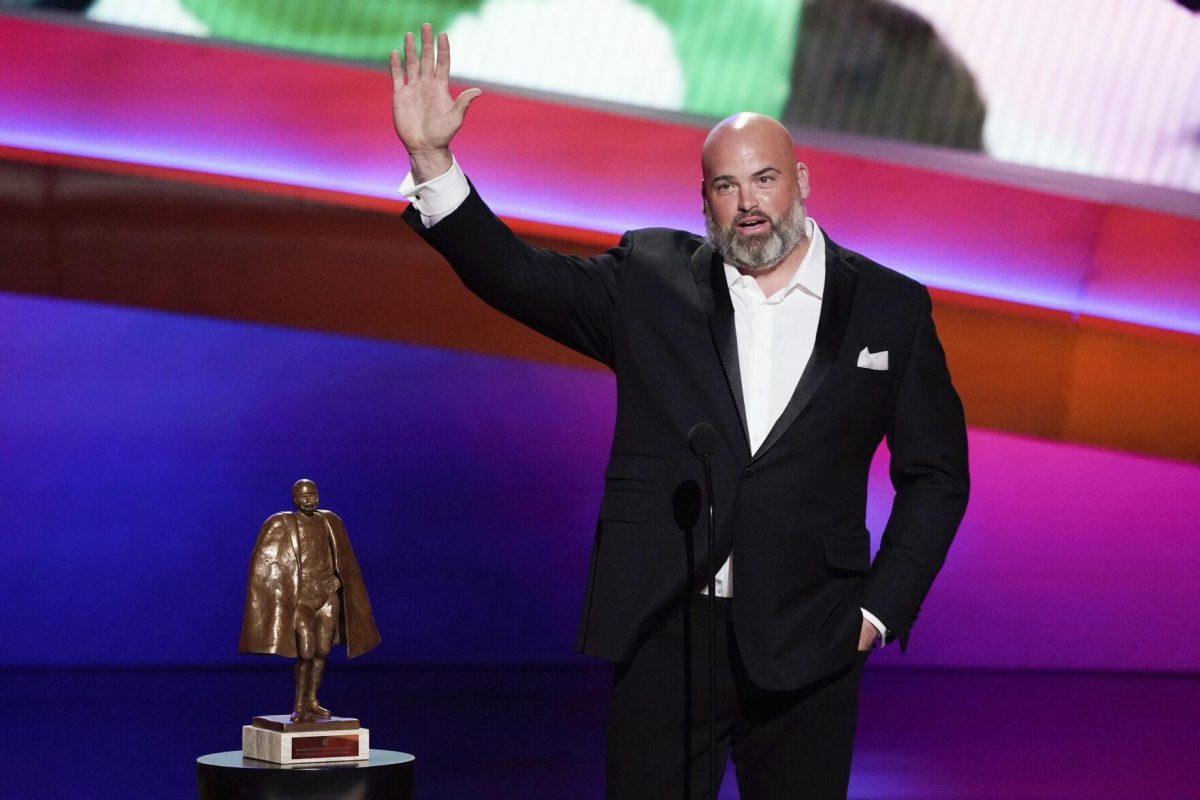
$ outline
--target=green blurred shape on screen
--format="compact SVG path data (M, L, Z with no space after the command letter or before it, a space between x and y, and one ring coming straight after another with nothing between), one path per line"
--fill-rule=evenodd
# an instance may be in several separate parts
M670 29L686 81L683 111L718 117L740 110L752 110L780 116L790 89L790 72L799 36L800 0L741 0L735 3L712 0L636 0L656 15ZM181 0L182 5L209 28L214 37L353 59L382 60L390 50L399 46L406 31L416 31L422 22L430 22L436 31L446 30L460 14L477 12L488 0L304 0ZM621 53L619 42L613 42L614 58L637 58L637 52Z
M208 27L214 37L354 59L383 60L390 51L400 47L405 32L418 30L421 23L430 22L437 31L444 30L457 15L478 9L484 0L283 0L181 0L182 5Z
M800 30L800 0L741 0L737 2L722 2L718 0L638 0L655 13L673 30L677 53L686 74L685 111L712 116L723 116L736 111L748 110L779 116L790 93L790 74Z

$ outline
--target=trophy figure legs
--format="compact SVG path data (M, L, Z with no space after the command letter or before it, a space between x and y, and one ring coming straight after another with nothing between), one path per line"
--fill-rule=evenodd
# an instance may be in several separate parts
M312 661L297 658L294 667L295 693L293 709L290 718L292 722L299 722L312 721L313 718L307 708L307 703L309 679L312 669Z
M325 670L326 658L315 658L311 660L297 659L294 668L295 689L294 704L290 718L292 722L307 722L330 719L331 712L319 704L316 694Z
M317 691L324 675L327 657L332 647L337 628L338 596L335 592L317 612L304 605L298 606L296 615L297 659L294 669L295 687L294 707L291 716L292 722L306 722L329 719L332 713L317 701Z
M317 719L328 719L332 716L328 709L321 706L318 701L316 695L324 673L326 663L326 659L322 657L313 659L309 682L309 687L305 699L305 709Z

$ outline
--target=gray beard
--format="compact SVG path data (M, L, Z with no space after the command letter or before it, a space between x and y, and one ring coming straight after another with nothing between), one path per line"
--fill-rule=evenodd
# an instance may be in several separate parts
M769 231L749 237L741 237L736 230L736 225L732 224L722 229L717 226L710 211L706 208L704 212L706 225L707 241L731 266L752 274L760 274L768 272L806 238L805 212L802 202L796 200L782 219L770 219Z

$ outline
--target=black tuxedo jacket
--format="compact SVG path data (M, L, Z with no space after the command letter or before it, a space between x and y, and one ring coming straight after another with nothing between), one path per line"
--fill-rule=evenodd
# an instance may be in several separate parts
M490 211L473 187L463 205L428 229L412 205L402 214L405 221L446 258L468 289L498 310L614 370L617 389L617 417L595 536L577 645L579 652L616 661L626 660L665 617L694 595L735 548L733 626L749 677L768 690L791 690L847 664L855 655L864 607L880 618L904 651L920 606L943 562L966 506L969 486L964 416L935 331L929 294L923 285L826 239L826 279L814 349L787 407L757 452L749 452L732 309L721 257L697 235L658 227L627 232L615 248L591 258L564 255L523 243ZM713 459L717 563L707 561L706 522L695 524L695 494L702 472L685 439L693 424L713 423L720 439ZM888 441L896 500L873 563L865 515L869 462L883 436ZM889 369L879 371L856 366L861 349L889 352Z

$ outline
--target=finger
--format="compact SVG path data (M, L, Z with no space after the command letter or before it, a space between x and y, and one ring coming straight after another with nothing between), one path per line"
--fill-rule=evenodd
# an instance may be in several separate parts
M442 82L448 82L450 73L450 47L447 33L439 33L438 40L437 57L435 73L435 77Z
M482 94L482 90L478 88L472 88L462 91L454 102L453 108L460 116L464 116L469 106L474 99Z
M413 34L409 32L405 34L404 43L404 71L406 79L406 83L411 82L417 77L418 71L418 65Z
M400 54L397 50L393 49L390 53L390 70L394 91L404 85L404 77Z
M421 45L420 64L419 75L430 77L434 74L434 49L433 42L432 27L430 23L424 23L421 27Z

